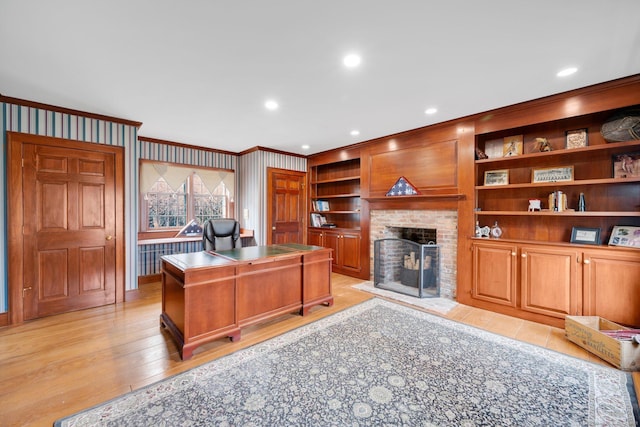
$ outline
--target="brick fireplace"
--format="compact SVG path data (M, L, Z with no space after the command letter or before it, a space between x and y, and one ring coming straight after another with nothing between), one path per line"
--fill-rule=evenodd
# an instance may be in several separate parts
M370 210L370 254L371 277L374 277L374 246L374 241L378 239L384 239L389 237L385 231L385 227L420 228L432 228L437 230L437 242L440 248L440 296L445 298L456 299L457 269L457 230L458 216L456 210Z

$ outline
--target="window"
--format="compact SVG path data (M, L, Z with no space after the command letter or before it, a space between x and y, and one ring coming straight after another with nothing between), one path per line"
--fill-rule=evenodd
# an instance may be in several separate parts
M166 231L179 230L194 218L201 226L207 220L213 218L233 217L233 206L234 172L229 170L196 167L184 165L146 161L141 161L140 170L140 191L141 209L140 228L141 232L150 231Z

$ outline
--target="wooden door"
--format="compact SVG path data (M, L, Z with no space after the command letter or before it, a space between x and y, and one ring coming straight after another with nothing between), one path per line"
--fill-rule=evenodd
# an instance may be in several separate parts
M636 327L640 327L640 255L632 250L626 251L589 250L583 254L583 269L584 315L599 316L620 324Z
M335 231L330 231L328 230L323 232L323 246L332 249L333 258L332 256L332 268L334 271L342 266L342 249L340 246L341 241L339 232Z
M347 232L341 234L341 263L344 268L351 270L355 272L360 271L360 250L361 238L359 233L345 233Z
M516 256L518 246L508 243L486 241L473 243L473 267L472 298L507 306L516 307L517 303L517 285L518 281Z
M271 232L267 234L267 244L294 243L303 243L305 226L305 205L306 199L305 182L306 174L302 172L271 168L267 169L268 180L268 196L269 204L267 208L268 216L268 222Z
M22 305L21 321L86 308L115 303L118 278L123 275L121 254L124 242L120 242L122 235L117 226L122 220L121 200L116 201L116 165L122 162L113 147L100 147L95 144L70 143L63 146L46 144L54 138L34 137L22 137L24 141L11 140L13 154L21 153L22 159L11 158L11 162L22 161L21 174L22 187L21 198L21 213L22 231L22 250L11 247L12 252L21 254L22 271L15 270L11 278L13 286L22 288L11 295L22 297L22 301L11 300L13 307Z
M312 230L310 229L307 234L307 244L310 245L320 246L324 246L323 232L321 231Z
M562 318L567 315L582 315L582 298L579 286L582 280L578 276L579 271L578 266L579 254L576 250L539 246L522 246L521 251L521 291L522 295L521 306L523 310L546 315Z

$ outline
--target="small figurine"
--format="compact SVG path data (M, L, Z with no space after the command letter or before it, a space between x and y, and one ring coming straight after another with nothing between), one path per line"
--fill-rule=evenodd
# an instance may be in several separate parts
M552 148L550 144L547 139L548 138L535 138L535 145L536 149L540 152L547 152L552 151Z
M529 203L528 212L541 211L541 200L539 199L529 199Z
M488 157L486 153L479 148L477 148L475 149L476 155L476 160L487 159Z

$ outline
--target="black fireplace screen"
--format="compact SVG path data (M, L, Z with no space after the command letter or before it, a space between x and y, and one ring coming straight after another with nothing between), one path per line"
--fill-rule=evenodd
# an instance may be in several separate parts
M374 245L374 286L380 288L422 298L439 297L439 246L435 244L423 244L405 239L393 238L375 240Z

